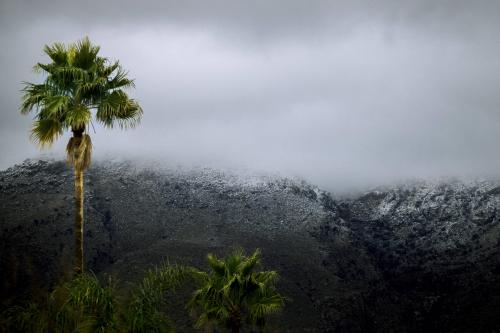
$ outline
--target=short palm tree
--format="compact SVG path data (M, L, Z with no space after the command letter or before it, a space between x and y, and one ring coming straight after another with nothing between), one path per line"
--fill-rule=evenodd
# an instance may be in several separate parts
M202 287L195 291L188 305L197 316L196 326L199 328L204 326L208 327L213 326L228 329L234 333L239 331L245 323L255 327L263 328L266 323L266 317L270 314L280 311L284 304L284 299L275 288L275 283L279 277L277 271L265 271L253 272L260 263L261 254L258 249L251 256L247 256L239 249L225 259L219 259L213 254L208 254L208 262L211 269L210 273L202 272L197 272L202 280Z
M45 73L45 82L38 84L25 82L24 93L20 110L22 114L35 113L31 138L42 147L50 145L68 129L73 134L67 145L67 159L74 166L75 184L75 271L78 275L83 272L83 213L84 191L83 173L91 164L92 143L88 133L93 119L110 129L116 124L123 128L135 126L141 118L142 110L139 104L128 96L123 89L134 86L134 81L126 77L128 74L117 61L112 62L98 55L100 47L92 44L87 37L79 41L69 45L58 43L43 48L52 61L47 64L38 63L34 67L35 71Z

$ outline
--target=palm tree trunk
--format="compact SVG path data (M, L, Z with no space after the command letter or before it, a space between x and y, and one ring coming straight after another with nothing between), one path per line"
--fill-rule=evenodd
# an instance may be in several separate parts
M67 148L68 160L73 163L75 182L75 222L74 226L75 248L75 255L74 270L77 275L82 274L84 271L83 226L84 222L84 182L83 180L85 168L89 166L90 160L89 154L91 147L90 138L83 135L85 128L72 128L73 136L68 143Z
M84 221L83 219L84 211L83 207L84 201L84 194L83 171L75 168L75 223L74 227L75 243L75 265L74 269L76 274L80 274L83 273L83 259L84 255L83 248L83 225Z
M238 306L235 306L231 311L231 320L230 318L231 326L231 332L234 333L238 333L240 332L241 320L241 315L240 310Z
M232 333L238 333L240 332L240 328L239 325L235 324L233 324L231 330Z

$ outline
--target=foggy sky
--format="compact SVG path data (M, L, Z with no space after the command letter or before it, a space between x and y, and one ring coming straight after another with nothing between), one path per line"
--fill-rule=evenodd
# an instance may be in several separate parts
M40 152L28 138L32 117L19 115L21 81L37 82L42 79L30 70L35 63L48 61L42 50L44 44L75 41L85 36L101 46L101 55L119 60L136 81L136 88L129 93L140 101L145 113L141 125L132 131L106 130L98 126L92 133L96 158L154 159L172 164L260 170L300 177L332 190L353 186L380 184L408 179L450 176L467 177L500 177L500 1L425 0L421 1L299 1L295 0L199 1L14 1L0 0L0 60L2 71L0 78L0 169L4 169L29 157L39 156ZM42 152L62 158L67 134L53 147Z

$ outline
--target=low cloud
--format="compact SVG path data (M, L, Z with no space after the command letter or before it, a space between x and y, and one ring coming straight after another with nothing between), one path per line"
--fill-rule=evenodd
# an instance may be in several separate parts
M412 178L498 176L500 157L496 152L500 136L500 73L499 6L494 1L477 3L441 1L382 1L376 7L360 1L267 1L245 2L223 1L191 2L147 1L140 5L130 3L96 2L87 6L76 2L54 1L47 5L20 1L1 5L0 40L5 47L0 57L4 74L0 79L2 107L0 115L1 149L0 167L4 168L38 153L28 137L31 119L18 114L20 82L40 80L30 69L34 63L46 60L41 51L44 44L56 41L70 42L87 35L102 48L102 55L118 59L136 80L137 88L131 93L141 101L145 112L142 125L132 131L107 130L97 127L93 139L97 158L116 156L137 159L154 159L174 164L256 169L301 177L332 190L386 183ZM61 156L66 138L51 149Z

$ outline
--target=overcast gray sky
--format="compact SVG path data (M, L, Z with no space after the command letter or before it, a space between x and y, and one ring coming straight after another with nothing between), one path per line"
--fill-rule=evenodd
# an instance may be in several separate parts
M142 125L131 131L97 129L92 133L96 157L152 158L173 164L255 169L298 176L332 190L352 186L381 184L411 178L500 176L500 1L423 0L419 1L385 0L378 1L214 0L35 1L0 0L0 60L2 71L0 78L0 169L41 154L28 138L32 118L19 115L21 81L41 80L30 70L35 63L47 61L42 51L43 45L57 41L72 42L86 36L101 46L101 55L120 60L136 81L137 88L130 93L141 102L145 112ZM68 135L46 152L62 156Z

